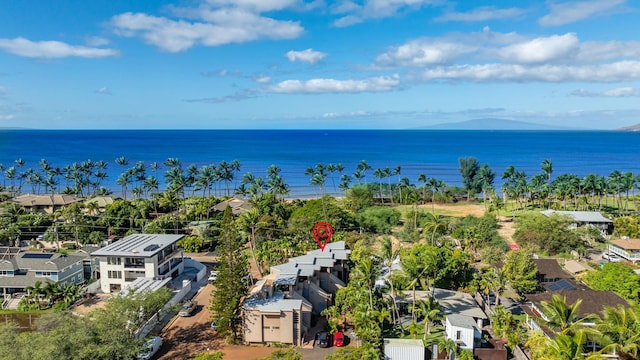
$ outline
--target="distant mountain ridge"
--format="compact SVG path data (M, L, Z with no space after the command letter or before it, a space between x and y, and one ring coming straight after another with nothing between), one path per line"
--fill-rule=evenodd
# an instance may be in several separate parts
M632 125L616 129L616 130L621 131L630 131L634 132L636 131L640 131L640 124L634 124L636 125Z
M555 126L533 123L513 120L493 118L484 118L482 119L474 119L460 122L450 123L443 123L430 126L420 127L423 129L446 130L580 130L575 128Z

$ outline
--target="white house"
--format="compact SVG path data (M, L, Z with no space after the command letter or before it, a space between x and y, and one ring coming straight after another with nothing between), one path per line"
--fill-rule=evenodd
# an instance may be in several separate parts
M617 240L611 240L608 246L609 253L613 253L629 261L636 262L640 261L640 239L619 239Z
M473 350L475 346L473 345L482 338L482 333L476 322L473 318L468 316L453 313L445 315L446 321L446 337L456 342L459 347L463 349Z
M176 277L184 271L183 254L182 250L177 245L177 241L184 235L142 234L135 234L126 237L92 253L91 256L99 258L99 265L101 277L101 289L106 293L122 290L129 284L138 278L150 278L159 280Z

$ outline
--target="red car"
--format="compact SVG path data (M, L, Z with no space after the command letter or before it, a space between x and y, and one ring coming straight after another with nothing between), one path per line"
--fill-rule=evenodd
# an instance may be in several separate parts
M337 332L333 334L333 345L337 347L340 347L344 346L344 336L342 332Z

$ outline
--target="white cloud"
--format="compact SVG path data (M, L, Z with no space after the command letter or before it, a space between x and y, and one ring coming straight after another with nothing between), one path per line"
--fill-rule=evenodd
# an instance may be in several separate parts
M92 47L97 47L107 45L110 43L108 39L101 37L93 36L89 36L85 38L85 40L86 44Z
M36 42L20 37L12 39L0 39L0 49L12 54L25 57L36 58L60 58L71 57L98 58L115 56L119 55L119 51L112 49L104 49L92 47L76 46L57 41L42 41Z
M300 3L298 0L267 0L269 1L261 0L207 0L208 4L219 7L223 7L234 6L240 8L252 10L258 12L264 12L271 11L280 10L292 7Z
M379 55L376 59L376 63L383 65L404 66L421 66L450 63L456 60L462 55L468 54L477 51L478 47L467 45L463 43L429 39L424 38L411 41L392 49L386 53Z
M428 69L421 74L420 78L425 81L440 80L470 81L477 82L505 81L512 82L526 81L559 82L579 81L592 82L614 82L640 79L640 61L621 61L607 64L582 66L562 65L544 65L528 66L517 64L497 64L463 65L444 66Z
M584 89L577 89L570 93L574 96L585 97L640 97L640 90L632 87L619 87L600 92L596 91L591 91Z
M265 84L270 82L271 81L271 77L264 75L259 75L254 77L254 81L259 82L257 83Z
M203 11L200 15L208 22L190 22L183 20L175 20L138 13L126 13L115 16L110 20L116 34L132 37L137 36L141 37L148 43L168 52L177 52L184 51L197 44L205 46L218 46L231 43L242 43L262 39L291 39L300 36L303 30L298 22L277 20L265 17L240 9L229 8L212 11Z
M482 6L484 7L479 7L467 12L450 12L435 18L434 21L439 22L449 22L453 21L464 22L476 22L500 19L512 19L518 17L526 12L524 9L518 8L508 8L502 9L491 6Z
M576 56L579 49L579 41L576 35L572 33L562 35L555 35L547 37L536 38L529 41L513 44L497 50L500 57L506 61L525 64L536 64L562 62L569 60Z
M316 51L310 48L302 51L295 51L291 50L286 53L286 57L292 62L298 61L307 63L314 64L322 59L328 55L322 52Z
M267 89L266 92L283 93L301 93L308 94L331 93L353 93L376 92L381 92L390 91L398 88L400 84L399 76L393 76L391 77L376 77L359 80L314 79L304 81L296 80L289 80L283 81Z
M97 92L95 93L106 95L111 95L111 93L108 87L104 86L95 91Z
M361 23L365 20L361 18L362 17L351 15L349 15L336 20L333 24L336 27L346 27L360 23Z
M585 42L581 44L580 51L577 55L576 59L582 63L595 63L604 61L628 59L631 60L640 58L640 41L593 41L591 42Z
M626 0L588 0L586 1L572 1L560 3L548 2L550 9L550 13L539 19L538 22L541 26L559 26L583 20L595 16L599 16L610 13L616 10L626 3Z
M366 19L391 17L406 9L419 9L425 6L442 4L445 0L364 0L361 5L353 1L342 1L333 7L333 13L345 15L334 21L334 26L340 27L344 27L359 23Z

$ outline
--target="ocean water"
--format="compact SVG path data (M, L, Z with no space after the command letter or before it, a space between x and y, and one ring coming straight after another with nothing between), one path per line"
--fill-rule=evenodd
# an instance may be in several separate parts
M582 177L590 172L607 176L614 170L640 173L640 133L612 131L492 131L432 130L73 130L0 130L0 163L9 168L19 157L25 161L24 170L30 168L37 170L40 159L45 159L55 168L90 159L94 161L102 160L108 163L108 177L103 185L120 195L120 188L115 182L122 169L115 162L116 158L123 156L129 159L129 167L139 161L163 163L167 158L178 158L185 168L191 164L200 166L239 159L242 173L250 172L255 176L265 176L267 168L274 163L282 169L281 176L290 185L292 197L317 196L318 188L309 184L309 177L304 174L306 169L318 163L341 163L345 168L344 174L352 175L360 161L364 160L375 169L401 167L401 177L408 177L416 186L419 174L444 180L448 185L462 185L457 160L462 157L477 157L481 163L487 163L497 173L495 186L499 187L501 173L511 164L529 176L540 173L540 164L545 159L551 159L553 166L553 177L563 173L572 173ZM158 175L163 190L165 166L161 166ZM377 182L371 169L366 175L366 182ZM326 188L328 192L334 192L332 178L328 177ZM339 174L335 174L335 184L339 183ZM397 176L392 176L391 181L397 181ZM30 188L25 184L23 192Z

